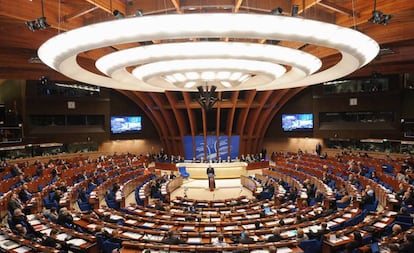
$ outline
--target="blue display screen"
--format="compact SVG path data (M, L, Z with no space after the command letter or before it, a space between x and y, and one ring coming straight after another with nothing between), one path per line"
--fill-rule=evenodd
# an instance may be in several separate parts
M194 144L191 136L184 136L185 155L185 159L191 160L195 157L198 161L199 159L207 157L206 160L216 160L218 156L225 161L229 155L231 159L233 159L238 156L240 136L218 136L206 136L205 141L203 136L194 136ZM205 153L206 151L206 157Z
M111 133L113 134L126 133L131 133L138 132L142 130L142 124L141 120L142 120L141 116L111 116Z
M284 131L295 131L308 130L312 130L313 128L313 114L312 114L306 113L308 114L282 114L282 127Z

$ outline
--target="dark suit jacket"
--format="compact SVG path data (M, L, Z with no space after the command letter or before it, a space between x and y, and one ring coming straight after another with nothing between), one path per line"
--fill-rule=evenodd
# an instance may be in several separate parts
M207 176L208 175L211 174L215 175L215 172L213 167L208 167L206 171Z
M267 239L267 242L278 242L284 239L279 235L273 235L271 236Z

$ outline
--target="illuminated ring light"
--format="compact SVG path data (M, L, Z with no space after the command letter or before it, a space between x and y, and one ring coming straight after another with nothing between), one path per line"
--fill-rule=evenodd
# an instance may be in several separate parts
M177 14L159 15L128 18L100 23L79 28L56 36L48 40L39 48L38 55L43 62L57 71L75 80L86 83L118 89L149 91L162 91L167 90L162 86L154 86L134 78L120 81L108 76L93 73L81 67L77 62L77 55L89 50L126 43L165 40L201 38L216 38L255 39L290 41L296 41L314 45L336 49L342 55L341 60L328 69L309 75L299 80L292 80L292 78L286 78L287 74L267 84L251 87L258 90L277 89L305 86L333 80L348 75L371 61L378 54L379 46L374 40L358 31L332 24L295 17L242 13L203 13L201 14ZM228 90L250 89L244 84Z
M155 85L160 84L159 76L165 76L164 80L181 88L193 88L197 83L203 85L207 82L216 82L225 81L228 85L215 85L218 89L223 88L234 88L248 79L258 79L267 83L278 78L286 72L286 68L278 64L267 62L248 60L226 59L192 59L190 60L177 60L157 62L144 65L135 68L132 73L135 77L147 83ZM187 85L190 80L195 85ZM254 73L254 78L247 73Z
M191 66L200 65L200 58L205 62L203 68L207 69L212 66L218 70L218 62L211 63L207 60L212 58L223 59L235 59L235 60L219 67L223 69L235 68L235 64L237 59L246 59L259 61L256 65L244 70L241 65L237 66L237 71L248 72L254 77L248 83L243 82L243 86L248 87L245 89L251 89L256 86L260 86L275 80L277 78L262 78L257 74L266 72L266 69L260 70L261 66L265 66L264 62L287 65L293 67L285 77L293 81L301 79L308 75L313 73L321 67L321 62L317 57L299 50L278 46L254 43L228 42L188 42L184 43L177 43L157 44L148 46L144 46L123 50L106 55L97 60L96 65L99 70L109 76L121 82L137 82L125 68L129 66L140 65L144 65L153 62L160 62L167 61L170 65L165 66L163 71L171 73L179 65L172 64L171 60L176 59L186 59L187 66L185 72L192 72ZM152 85L158 86L162 86L169 90L176 89L173 85L190 90L192 87L167 81L158 79L153 79ZM146 71L157 73L160 76L166 76L166 74L156 68L161 64L148 64L152 67ZM135 75L139 80L149 83L143 76ZM229 85L222 88L233 88L241 83ZM201 83L205 81L200 78L198 81L193 79L194 83ZM280 74L274 73L273 76L281 77ZM214 84L220 90L220 85ZM200 72L200 66L196 69ZM196 61L191 64L190 60Z

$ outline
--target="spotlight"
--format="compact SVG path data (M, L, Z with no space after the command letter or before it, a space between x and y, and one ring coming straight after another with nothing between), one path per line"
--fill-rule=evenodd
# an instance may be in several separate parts
M38 29L45 29L49 27L50 27L50 25L46 23L46 17L43 16L41 17L37 19L36 19L38 27Z
M283 9L280 7L278 7L276 8L272 10L271 9L271 14L274 15L279 15L283 14Z
M293 5L292 7L291 16L294 17L298 16L299 9L299 5Z
M371 22L375 24L379 24L381 22L381 18L383 14L382 13L381 11L374 10L372 13L372 17L368 20Z
M125 17L119 10L115 9L113 12L113 15L118 19L123 19Z
M144 15L143 10L140 10L140 9L136 11L135 14L136 17L140 17Z
M33 32L36 30L38 29L36 29L36 25L35 21L26 21L25 23L29 30Z
M388 25L390 20L391 20L392 16L393 15L387 14L385 15L383 15L383 16L382 24L384 25Z

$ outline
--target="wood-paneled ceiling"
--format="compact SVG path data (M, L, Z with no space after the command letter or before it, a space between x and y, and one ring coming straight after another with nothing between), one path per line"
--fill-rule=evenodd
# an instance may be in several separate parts
M113 11L118 10L128 16L133 16L138 9L146 15L176 13L213 12L239 12L270 13L273 8L280 7L284 10L284 15L290 15L292 5L299 4L299 16L309 19L315 19L357 29L376 40L382 48L380 55L373 62L351 75L356 76L369 76L374 71L385 74L414 72L414 0L376 0L376 9L385 14L391 14L392 18L387 26L368 22L374 8L374 0L121 0L44 0L44 12L49 28L32 32L25 26L25 21L33 20L42 16L42 0L0 0L0 79L35 80L47 75L52 80L64 81L68 79L44 65L36 61L38 47L49 38L62 32L86 25L114 19ZM210 135L241 135L240 153L253 153L261 149L264 136L272 120L283 105L304 88L281 90L220 92L216 95L223 99L210 111L203 111L194 99L195 94L184 92L153 93L134 91L119 91L134 102L147 114L156 129L167 152L174 154L183 154L183 136ZM333 50L295 42L281 41L279 45L300 49L313 54L322 59L324 69L339 60L340 55ZM93 62L104 54L127 48L139 46L139 43L129 43L86 52L79 57L79 63L94 70ZM259 43L272 43L267 41L255 41ZM153 43L165 43L165 41L153 41Z

